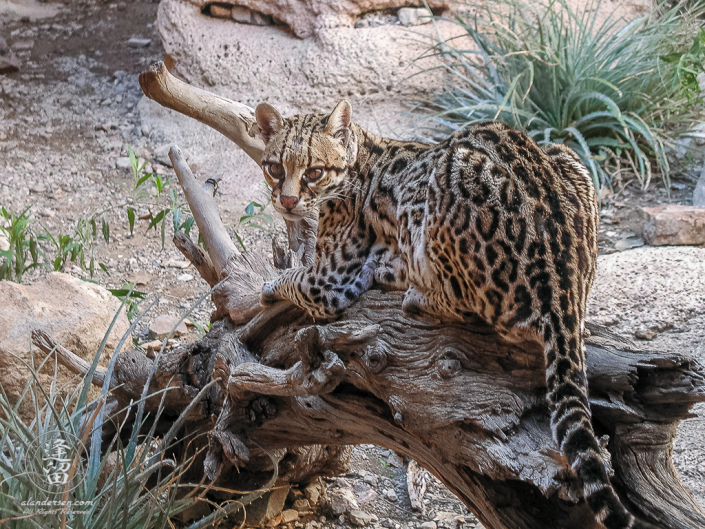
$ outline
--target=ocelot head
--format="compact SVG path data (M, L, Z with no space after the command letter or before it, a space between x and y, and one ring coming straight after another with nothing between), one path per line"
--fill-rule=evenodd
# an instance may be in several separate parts
M299 115L285 119L269 104L263 103L256 108L255 115L260 134L266 145L262 158L262 166L265 177L272 189L272 204L289 221L316 214L321 203L332 198L343 198L346 189L349 169L355 162L357 155L357 140L351 126L352 109L349 101L343 100L338 104L330 115L316 114Z

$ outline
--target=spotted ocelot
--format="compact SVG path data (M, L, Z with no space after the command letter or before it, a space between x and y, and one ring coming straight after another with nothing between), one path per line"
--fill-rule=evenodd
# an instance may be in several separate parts
M481 123L456 133L437 145L380 138L352 122L351 103L342 100L330 114L304 114L285 119L266 102L255 108L256 132L265 140L262 165L275 209L291 221L317 213L320 217L314 265L290 269L263 287L262 302L267 305L283 298L306 310L314 319L329 320L339 316L373 285L406 290L401 308L409 316L447 321L479 316L505 339L514 342L532 340L543 345L553 435L582 484L585 499L599 521L609 529L636 527L634 518L623 505L611 485L592 425L587 394L583 337L587 298L595 274L599 217L594 189L587 169L571 148L558 144L542 146L523 133L496 122Z

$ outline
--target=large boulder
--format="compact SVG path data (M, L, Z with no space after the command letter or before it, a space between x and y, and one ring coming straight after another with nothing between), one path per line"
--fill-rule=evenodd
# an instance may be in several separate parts
M60 343L87 361L91 363L113 318L120 307L120 302L108 291L102 287L56 271L48 275L43 280L32 285L24 285L6 281L0 281L0 384L14 405L32 376L28 365L38 366L46 356L31 344L31 332L35 329L44 330ZM119 341L128 330L129 323L123 310L110 334L100 362L101 367L106 366ZM60 392L69 393L77 387L78 378L63 367L59 367L56 387ZM47 394L52 382L55 362L49 358L39 375L40 382ZM32 398L26 396L20 408L20 415L25 420L31 420L33 416ZM129 336L125 346L131 347ZM92 395L97 396L97 391L93 390Z

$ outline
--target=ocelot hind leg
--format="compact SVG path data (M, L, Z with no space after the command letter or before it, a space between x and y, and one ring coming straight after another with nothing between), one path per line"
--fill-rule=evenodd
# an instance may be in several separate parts
M410 285L404 295L402 303L402 310L407 317L421 321L436 323L440 321L447 321L449 315L446 308L444 309L438 295L430 294L428 295L418 289L414 285Z

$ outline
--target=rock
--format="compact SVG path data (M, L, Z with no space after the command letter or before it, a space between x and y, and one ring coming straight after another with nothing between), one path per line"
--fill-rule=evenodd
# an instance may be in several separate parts
M359 509L358 503L352 489L344 488L337 488L327 490L328 503L332 511L336 515L341 515L347 512Z
M127 170L131 170L132 167L130 158L128 157L118 157L116 161L116 168L119 169Z
M150 274L143 272L138 272L127 277L127 281L135 285L142 286L148 285L152 278Z
M343 488L352 488L352 484L346 479L341 477L337 477L335 481L335 485L338 487Z
M367 503L373 501L377 498L377 493L366 483L356 483L353 488L358 501L360 504Z
M256 527L262 525L271 520L281 519L279 516L282 512L288 494L290 489L290 485L277 485L270 491L247 506L246 515L247 525ZM240 513L232 518L241 522L242 514ZM298 519L298 512L296 514Z
M396 492L392 489L387 489L383 492L384 496L387 500L392 502L396 502L398 499Z
M141 346L146 350L151 347L154 351L160 351L163 341L161 340L155 340L148 342L141 344Z
M191 265L190 261L184 260L183 261L170 259L164 266L170 268L174 268L183 269L187 268Z
M368 484L376 488L378 479L376 475L372 473L368 473L363 477L363 481Z
M705 247L679 246L651 247L646 246L623 252L598 256L597 271L589 302L589 321L599 324L608 324L615 333L633 336L634 331L641 328L661 332L673 327L693 327L696 318L705 317L705 304L703 300L705 289Z
M700 208L705 208L705 168L703 168L693 193L693 205Z
M190 281L194 279L194 276L190 274L186 273L187 274L182 274L177 277L177 280L180 281L185 282Z
M617 251L623 251L625 250L639 247L644 246L644 241L642 238L634 237L625 237L617 241L614 246Z
M312 505L317 505L319 501L321 488L317 482L312 482L307 485L304 490L304 493L311 506Z
M211 17L228 19L231 17L231 11L230 7L223 6L216 4L210 4L210 13Z
M282 523L292 523L298 520L299 516L299 512L294 509L285 510L281 513L282 519Z
M14 405L32 375L21 361L32 364L30 353L31 331L35 329L44 330L64 346L91 363L106 332L120 305L120 301L102 287L62 273L55 272L49 274L42 280L32 285L21 285L7 281L0 281L0 383ZM130 326L123 310L109 336L99 364L106 368L110 355ZM56 387L74 389L76 385L76 376L59 366ZM39 380L48 393L51 383L55 362L48 361L39 376ZM20 416L26 420L33 418L33 406L30 398L26 396L19 408ZM32 351L35 365L43 359L39 350L33 346ZM95 398L101 390L93 388L88 399ZM125 343L131 343L129 336Z
M148 337L151 339L163 339L171 333L172 329L176 328L171 336L178 337L188 334L188 329L182 320L179 324L180 318L174 316L162 315L155 318L149 326Z
M304 512L312 510L311 509L311 505L308 499L305 499L301 498L303 499L298 499L293 503L293 507L296 511L300 512Z
M419 527L419 529L437 529L437 526L435 522L431 521L429 521L422 523Z
M397 468L401 468L404 466L402 461L396 453L392 452L387 456L386 461L393 467Z
M400 23L404 26L415 26L430 23L432 20L432 14L428 9L424 8L404 7L398 10L397 16Z
M4 38L0 37L0 74L12 73L18 71L21 65L21 62L7 44Z
M133 48L144 48L149 47L151 43L151 39L141 38L136 38L132 37L127 42L127 46Z
M378 521L378 517L376 515L367 513L358 509L350 511L349 516L351 522L356 525L361 526L365 526Z
M354 29L353 21L375 9L376 2L366 0L239 0L229 13L234 23L226 24L223 19L204 16L201 9L215 5L209 0L164 0L158 12L157 26L166 54L179 58L174 71L186 81L195 84L203 81L203 72L207 72L207 84L224 96L250 105L265 100L276 101L279 109L286 106L299 112L332 107L343 97L350 99L354 109L358 102L374 99L387 102L391 93L426 94L437 87L437 74L420 72L416 67L430 68L441 64L437 57L414 63L427 47L423 38L413 38L406 26L386 25L374 27L367 20ZM439 21L440 30L447 39L464 33L450 21ZM404 7L406 0L388 0L378 6L384 10ZM428 38L435 38L435 29L429 24L413 28ZM446 9L452 4L452 0L430 0L431 8ZM412 8L417 24L424 21L417 13L426 9ZM340 61L341 54L356 60ZM406 38L404 46L398 43Z
M8 239L4 234L0 234L0 250L5 251L9 250L10 246L10 244Z
M434 521L439 522L451 522L452 525L456 525L465 523L465 519L463 515L458 514L454 512L444 511L438 511L434 517Z
M656 337L656 333L652 330L638 329L640 330L635 331L635 337L638 339L647 341L651 341Z
M230 17L235 21L239 23L257 26L264 26L273 25L274 23L271 17L262 14L242 6L234 6L229 14Z
M174 143L170 143L168 144L164 144L156 148L153 152L153 159L159 163L168 167L172 167L171 161L169 157L169 152ZM183 149L181 149L185 160L189 159L188 153Z
M655 207L642 209L645 220L643 231L644 240L649 244L654 246L677 245L705 245L705 209L693 206L688 206L669 204L665 204Z

